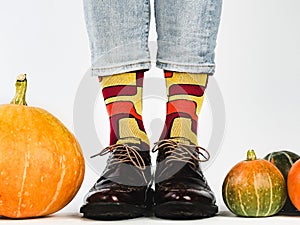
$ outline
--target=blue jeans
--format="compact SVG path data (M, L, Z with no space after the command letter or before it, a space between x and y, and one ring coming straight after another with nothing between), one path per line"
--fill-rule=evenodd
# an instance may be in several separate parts
M148 70L151 66L151 62L148 41L150 18L150 0L83 0L84 4L85 20L90 43L92 62L92 74L96 76L105 76L139 70ZM156 66L161 69L180 72L213 74L215 70L215 54L216 40L220 19L222 0L155 0L155 14L157 37L157 48Z

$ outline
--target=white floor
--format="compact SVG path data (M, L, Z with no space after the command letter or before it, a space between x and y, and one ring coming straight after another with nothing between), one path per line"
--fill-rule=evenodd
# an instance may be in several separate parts
M35 219L19 220L14 220L0 219L0 224L10 225L19 224L26 224L30 225L41 224L45 225L49 224L66 225L70 224L74 225L81 224L145 224L143 225L152 224L201 224L223 224L237 225L258 224L269 225L267 224L277 225L288 224L290 225L295 224L299 224L300 217L292 217L276 216L265 218L243 218L237 217L233 215L227 211L221 211L218 216L211 218L204 219L200 220L188 220L181 221L167 220L159 219L154 217L148 218L140 218L127 220L113 221L96 221L83 218L80 214L74 213L58 213L54 215L48 217Z

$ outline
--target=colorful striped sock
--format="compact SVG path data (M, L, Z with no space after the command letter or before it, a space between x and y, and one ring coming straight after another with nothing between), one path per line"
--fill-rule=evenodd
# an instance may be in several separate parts
M165 75L167 90L168 99L167 106L167 112L165 124L161 139L180 137L187 138L191 142L196 145L198 145L197 136L198 118L202 105L204 98L204 92L207 84L208 76L207 74L195 74L175 72L165 71Z
M102 91L110 121L110 144L126 144L130 143L139 145L144 150L149 150L149 141L142 120L142 97L143 83L144 71L133 72L101 77L100 79L102 86Z

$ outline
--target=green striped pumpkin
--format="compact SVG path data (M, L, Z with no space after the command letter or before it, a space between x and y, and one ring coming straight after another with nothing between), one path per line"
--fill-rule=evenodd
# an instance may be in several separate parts
M280 170L282 174L285 179L286 184L287 182L287 177L290 170L293 164L299 159L300 159L300 156L290 151L282 150L283 151L279 151L271 152L263 158L269 161L273 164ZM287 194L287 199L285 204L282 210L281 209L281 214L284 214L297 213L298 211L293 205L290 200L289 196Z
M231 169L224 180L222 187L222 193L223 199L228 209L235 214L239 216L250 217L262 217L274 215L280 211L284 205L287 197L286 190L286 184L283 176L279 170L271 163L263 159L256 159L256 155L252 149L247 152L247 160L240 162Z

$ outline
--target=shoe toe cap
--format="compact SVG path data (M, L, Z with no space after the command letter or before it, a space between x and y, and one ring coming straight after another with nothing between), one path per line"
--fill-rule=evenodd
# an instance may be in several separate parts
M90 192L88 196L86 198L86 203L95 203L99 202L103 203L107 202L108 203L121 203L134 204L138 204L136 205L143 203L145 200L145 194L146 194L145 190L125 189L103 189L92 192Z
M86 197L86 202L90 202L88 203L95 202L120 202L120 199L124 198L126 194L115 191L112 191L108 189L104 189L96 191L88 194L90 195ZM120 196L121 195L123 196Z
M200 202L206 204L210 204L215 203L215 198L214 194L210 191L209 190L183 189L172 189L170 190L160 191L156 193L155 199L157 203L160 203L172 201L196 202Z

